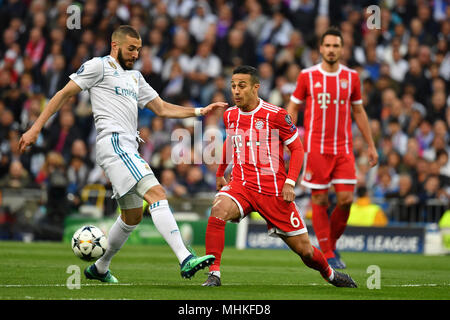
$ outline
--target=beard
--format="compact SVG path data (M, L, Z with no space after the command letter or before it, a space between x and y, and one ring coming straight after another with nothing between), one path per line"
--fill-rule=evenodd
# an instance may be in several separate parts
M337 56L335 56L332 58L323 57L323 60L330 65L333 65L339 61L339 57Z
M118 61L121 66L124 70L131 70L133 66L135 61L134 59L126 60L123 57L121 49L119 47L118 56ZM131 67L127 66L127 62L131 62Z

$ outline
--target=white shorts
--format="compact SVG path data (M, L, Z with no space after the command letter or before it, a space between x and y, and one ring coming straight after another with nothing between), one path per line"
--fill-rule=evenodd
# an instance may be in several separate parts
M96 161L104 171L106 175L111 182L113 190L113 198L118 199L126 194L145 176L154 174L147 162L141 158L138 152L138 144L135 136L125 134L113 133L103 137L96 142Z

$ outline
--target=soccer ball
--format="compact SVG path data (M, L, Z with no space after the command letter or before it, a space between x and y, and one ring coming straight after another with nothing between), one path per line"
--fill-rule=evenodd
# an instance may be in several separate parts
M97 227L92 225L87 225L89 226L84 226L78 229L74 234L71 242L73 251L75 255L83 260L88 261L95 260L99 258L105 253L107 246L107 241L105 236L103 232Z

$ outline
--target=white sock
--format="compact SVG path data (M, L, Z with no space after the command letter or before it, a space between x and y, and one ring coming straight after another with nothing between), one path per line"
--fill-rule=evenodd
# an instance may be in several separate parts
M334 277L334 271L330 266L331 270L331 273L329 277L329 280L332 281L333 281Z
M178 259L180 264L191 254L187 249L184 243L182 238L177 224L169 207L167 200L161 200L154 203L149 206L149 210L154 224L158 230L172 249Z
M97 269L100 274L104 274L108 271L111 260L115 254L119 251L128 238L131 233L138 225L127 225L119 216L112 226L109 231L108 238L108 246L106 251L104 255L99 259L95 263Z
M221 275L220 271L210 271L209 274L216 276L220 278L221 276Z

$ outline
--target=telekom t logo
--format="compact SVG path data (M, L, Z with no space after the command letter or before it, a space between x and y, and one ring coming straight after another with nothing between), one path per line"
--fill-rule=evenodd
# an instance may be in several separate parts
M236 152L238 153L240 152L240 148L242 148L242 139L241 135L234 135L232 136L231 137L231 138L233 142L234 147L236 148Z
M328 104L330 103L330 97L331 97L330 93L319 93L318 96L318 103L320 104L320 108L322 109L326 109L328 108L327 105Z

